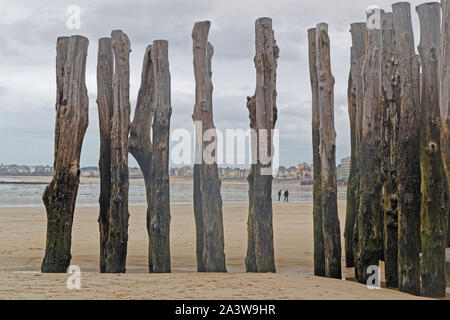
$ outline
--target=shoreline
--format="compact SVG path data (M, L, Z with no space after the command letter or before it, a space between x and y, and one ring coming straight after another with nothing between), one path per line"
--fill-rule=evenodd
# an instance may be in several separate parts
M18 175L17 175L0 175L0 179L14 179L29 180L27 181L0 181L0 184L49 184L53 177L53 176ZM193 177L170 177L170 182L174 183L193 184ZM273 183L278 184L284 183L288 185L296 184L301 185L302 180L298 179L277 179L273 178ZM221 179L222 184L248 184L246 178L241 179L225 178ZM80 176L80 184L100 183L100 177L92 177ZM141 177L130 177L129 180L130 184L144 184L144 179ZM339 184L339 187L346 187L341 184ZM308 185L302 185L304 186L310 186Z

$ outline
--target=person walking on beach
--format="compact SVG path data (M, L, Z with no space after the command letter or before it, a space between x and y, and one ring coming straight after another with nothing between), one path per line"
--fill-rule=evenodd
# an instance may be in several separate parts
M284 201L286 202L290 201L288 199L289 195L289 191L287 189L284 193Z
M278 201L279 203L281 198L282 192L282 190L279 190L278 195Z

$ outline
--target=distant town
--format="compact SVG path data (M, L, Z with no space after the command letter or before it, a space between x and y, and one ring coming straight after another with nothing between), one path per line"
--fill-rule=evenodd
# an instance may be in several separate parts
M305 162L291 167L280 166L277 175L273 178L283 180L299 180L303 184L312 184L314 174L312 165ZM18 165L15 164L8 165L0 164L0 176L53 176L53 167L49 166L40 166ZM249 173L249 168L235 168L223 167L219 169L219 176L221 179L238 180L242 180L246 179ZM350 165L350 156L341 160L337 167L337 179L339 184L346 184L349 175ZM169 168L169 177L187 178L192 177L193 166ZM99 167L81 167L81 176L86 177L99 177ZM129 174L131 179L142 178L142 174L139 168L129 167Z

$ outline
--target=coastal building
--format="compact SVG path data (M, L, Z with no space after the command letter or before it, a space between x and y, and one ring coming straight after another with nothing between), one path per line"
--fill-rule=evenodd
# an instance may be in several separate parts
M312 179L312 175L313 173L312 169L312 165L309 164L305 162L297 165L297 176L299 179L306 180Z
M350 157L345 158L341 159L340 163L337 167L337 180L341 182L347 182L347 181L349 177L350 169Z

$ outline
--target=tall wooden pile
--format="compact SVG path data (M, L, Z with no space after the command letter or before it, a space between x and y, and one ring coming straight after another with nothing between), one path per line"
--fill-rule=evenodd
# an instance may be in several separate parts
M81 36L59 37L57 41L56 74L57 95L56 101L55 143L54 156L54 175L52 180L45 190L43 198L47 213L47 231L45 255L41 267L41 272L52 272L65 273L70 264L71 258L71 246L72 226L80 175L80 155L84 137L88 124L88 97L85 82L85 73L88 43L88 39Z
M218 175L217 158L217 137L213 120L212 91L213 93L211 62L214 51L213 46L207 41L210 25L209 21L196 22L192 31L193 47L193 59L196 86L195 93L195 104L192 118L196 127L196 162L194 166L194 210L196 226L196 235L197 271L202 272L226 272L223 223L222 200L220 192L221 182ZM208 135L212 136L210 140L204 138ZM213 151L208 153L208 149Z

